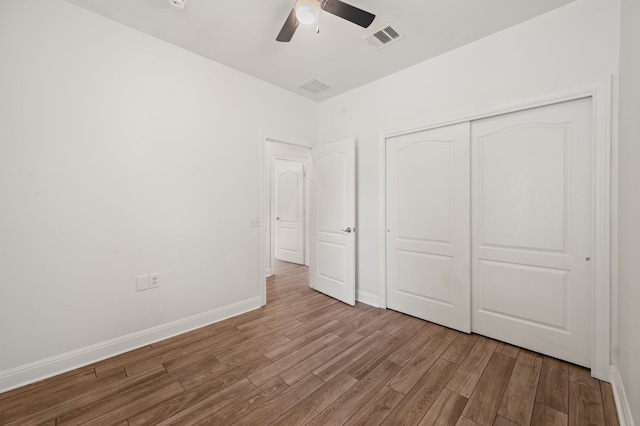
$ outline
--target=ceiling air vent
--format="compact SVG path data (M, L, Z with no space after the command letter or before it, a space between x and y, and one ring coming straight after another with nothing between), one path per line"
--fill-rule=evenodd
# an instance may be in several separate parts
M316 79L312 79L299 85L299 87L312 93L316 94L321 92L330 88L331 87L327 84L323 82Z
M377 49L387 46L403 38L395 29L388 24L372 33L364 36L363 39L371 46Z

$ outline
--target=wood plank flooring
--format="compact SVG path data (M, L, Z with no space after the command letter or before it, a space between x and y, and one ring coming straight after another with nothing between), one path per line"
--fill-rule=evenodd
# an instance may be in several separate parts
M352 308L307 288L307 268L279 261L276 275L268 280L268 303L266 307L30 385L0 394L0 424L5 425L252 425L455 425L462 426L495 425L618 425L618 420L610 384L590 378L589 370L476 335L467 335L393 311L377 309L360 303Z

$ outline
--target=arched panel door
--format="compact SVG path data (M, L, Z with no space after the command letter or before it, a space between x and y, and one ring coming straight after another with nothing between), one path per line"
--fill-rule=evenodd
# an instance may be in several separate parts
M275 257L280 260L300 264L305 264L305 251L304 196L304 164L299 162L275 159Z
M312 152L313 163L311 209L310 286L317 290L351 305L355 304L356 237L355 210L355 140L347 139L314 148Z
M473 170L472 329L478 333L584 366L591 366L592 295L593 283L591 258L593 254L593 181L592 173L593 145L591 121L592 108L591 99L581 99L479 120L472 123Z
M433 129L387 139L386 213L387 223L387 307L465 332L470 332L470 240L469 123L455 125Z

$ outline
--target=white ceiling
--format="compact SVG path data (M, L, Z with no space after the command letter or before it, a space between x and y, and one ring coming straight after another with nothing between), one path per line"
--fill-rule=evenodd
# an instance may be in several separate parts
M66 0L69 2L138 30L314 100L321 101L434 57L567 4L575 0L348 0L350 4L375 14L376 18L368 30L322 11L319 22L320 33L316 34L315 27L300 25L290 43L279 43L275 39L294 4L294 0L187 0L185 11L178 11L169 6L168 0ZM379 50L371 47L361 38L390 23L405 38ZM297 86L311 79L319 79L332 87L318 94L309 93Z

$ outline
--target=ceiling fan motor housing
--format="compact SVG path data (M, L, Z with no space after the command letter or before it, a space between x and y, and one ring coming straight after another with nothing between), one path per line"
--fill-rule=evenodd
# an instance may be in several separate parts
M321 10L328 13L360 26L364 28L368 28L375 18L375 15L344 2L341 0L298 0L289 14L280 32L276 38L276 41L289 43L299 24L304 24L308 25L316 23Z

